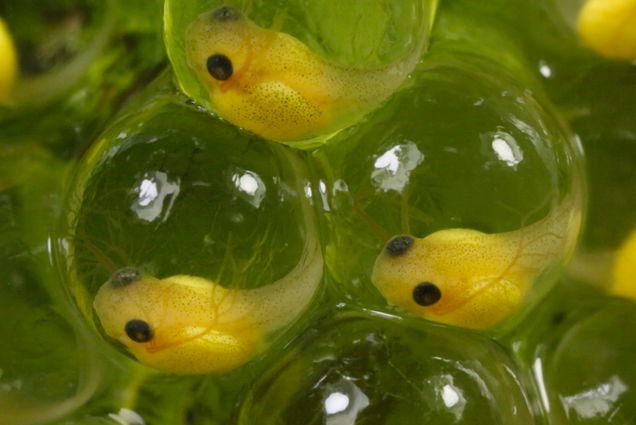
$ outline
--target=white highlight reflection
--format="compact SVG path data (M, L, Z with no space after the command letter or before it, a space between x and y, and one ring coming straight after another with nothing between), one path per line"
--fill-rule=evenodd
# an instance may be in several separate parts
M464 412L467 402L460 388L455 385L453 375L449 374L443 374L430 377L425 380L425 387L432 389L435 399L442 402L447 410L455 417L455 421L458 422L462 420Z
M169 176L165 172L155 171L156 172L146 173L140 183L133 191L138 195L131 208L139 218L145 221L151 222L163 215L163 222L167 219L174 203L180 191L180 184L179 180L173 181L169 180ZM168 198L169 202L166 209L163 205Z
M524 159L523 153L516 141L510 134L503 132L492 133L493 138L491 144L492 148L499 160L503 162L507 165L514 168Z
M545 383L542 362L541 358L537 357L534 362L533 367L534 374L540 393L542 403L544 408L546 412L550 412L550 405Z
M241 176L236 176L235 182L238 188L246 194L254 196L257 192L259 185L255 177L249 174L245 174Z
M251 171L245 170L243 172L232 174L232 182L237 190L241 193L241 198L249 203L256 208L259 208L266 194L266 187L259 175Z
M349 190L347 183L343 180L339 179L334 182L332 190L332 194L335 196L336 194L340 192L345 193L349 191Z
M562 402L569 408L574 409L581 418L590 419L597 417L602 418L611 412L621 395L626 392L629 388L618 376L614 375L608 381L586 391L570 396L562 397Z
M395 146L385 153L379 157L377 159L374 164L375 169L383 169L388 170L391 174L395 175L399 168L399 158L397 155L401 150L401 146Z
M334 392L329 395L325 401L324 405L325 407L325 412L329 415L331 415L342 412L346 410L349 404L349 397L345 394L338 392Z
M107 415L116 422L121 425L145 425L144 419L136 412L132 410L126 408L122 408L116 413L111 413Z
M152 180L148 179L144 179L139 187L139 195L138 204L143 207L147 206L158 197L158 190L156 182Z
M460 397L457 391L450 385L445 385L442 390L441 396L447 408L451 408L457 405L460 401Z
M329 204L327 185L326 184L323 180L319 180L319 191L323 207L325 211L331 211L331 208Z
M355 425L359 413L369 406L369 400L359 387L348 379L344 378L341 381L327 388L327 395L324 401L324 411L326 415L325 421L325 425Z
M544 78L550 78L552 75L552 70L548 64L544 61L540 61L539 64L539 71Z
M377 187L385 192L391 190L402 191L409 181L410 173L424 160L424 156L413 142L410 141L404 144L396 145L378 157L374 163L375 170L372 172L371 176Z
M304 192L307 199L312 199L313 195L313 191L310 183L308 181L304 186Z

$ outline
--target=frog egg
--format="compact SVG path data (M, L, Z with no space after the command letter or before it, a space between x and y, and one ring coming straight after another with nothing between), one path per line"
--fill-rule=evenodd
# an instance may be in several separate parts
M402 0L387 5L351 2L345 4L334 0L309 2L294 0L274 3L262 0L242 0L228 5L219 0L182 2L170 0L165 3L165 41L168 55L176 74L179 86L185 94L210 111L240 127L245 128L268 139L289 143L302 148L319 144L337 130L352 123L358 116L348 117L339 106L340 98L350 99L351 94L342 94L334 67L343 73L362 75L359 71L379 69L401 61L413 51L422 51L421 46L426 45L436 9L436 1ZM280 124L285 129L275 132L266 117L273 115L289 117L295 113L301 114L298 125ZM262 101L263 105L238 117L227 111L243 110ZM312 122L322 115L329 124L308 124L309 130L298 130L307 121ZM270 48L273 44L282 43L285 47ZM249 101L248 96L258 97L258 102ZM378 81L369 87L379 87L383 82ZM277 112L276 106L282 108L284 113Z
M114 342L120 341L147 365L177 373L205 373L207 366L174 353L172 359L155 361L160 338L166 339L164 346L179 345L188 331L206 337L214 334L218 344L243 346L236 332L243 332L253 347L260 347L278 329L300 316L316 291L322 272L322 262L313 215L313 208L302 164L293 152L276 145L254 142L231 127L211 118L164 88L157 91L150 100L135 105L102 135L77 165L69 192L59 255L68 290L85 318ZM289 315L273 328L270 315ZM271 293L264 289L270 284L288 282L285 290L280 285ZM232 324L218 330L214 324L225 321ZM249 326L239 327L240 320L252 320ZM261 350L254 348L251 357Z
M577 108L586 113L573 115L569 123L580 139L585 152L589 202L580 245L568 271L579 282L609 289L618 282L612 276L622 281L619 292L626 296L630 291L629 260L631 250L627 242L636 227L636 194L633 189L636 183L633 167L636 160L636 122L633 118L633 104L636 97L636 75L632 66L621 63L605 61L598 61L584 68L573 68L573 72L579 71L577 89L564 87L555 95L562 99L568 99L563 109L570 110ZM622 263L619 270L611 271L618 263Z
M0 289L0 337L4 343L0 356L0 424L15 424L53 423L84 405L95 393L103 382L103 363L94 346L94 340L82 324L74 322L75 317L61 312L70 307L67 302L55 302L57 291L46 291L58 283L53 272L41 275L36 271L46 268L46 258L26 254L30 242L17 230L18 224L11 219L17 213L23 214L21 202L9 201L0 206L0 216L5 224L0 233L3 258L0 262L5 277ZM12 190L3 190L1 194L5 200L18 198ZM38 203L38 213L42 213L42 205Z
M498 344L483 336L470 332L445 328L419 321L407 320L371 312L343 312L334 318L318 324L310 329L290 348L252 385L241 405L238 424L284 425L314 422L328 424L393 424L412 423L413 418L420 418L424 423L447 424L531 424L535 422L526 391L521 384L520 374L514 362Z
M583 185L580 150L574 140L538 94L497 73L498 67L484 68L482 64L464 56L446 65L442 62L416 75L413 87L403 92L367 121L313 154L323 190L324 225L329 238L326 248L326 258L332 289L349 302L403 314L407 310L394 301L388 303L372 282L374 264L380 256L390 257L387 248L401 235L419 240L437 232L454 229L465 236L476 231L502 240L558 218L558 231L543 229L536 236L558 233L559 244L552 247L548 258L541 249L525 250L535 238L527 234L509 245L516 260L525 257L526 268L536 268L512 301L500 296L488 305L479 305L479 298L473 298L475 311L481 308L480 318L496 313L498 319L481 327L467 322L459 325L482 328L505 322L514 313L526 311L554 282L553 271L570 256L579 232L583 198ZM454 273L466 265L448 265L453 256L445 256L441 250L433 250L441 261L447 261L446 270L437 269L437 277L472 289L470 269L460 277ZM420 251L418 259L402 261L395 257L393 265L426 275L427 271L416 267L431 258ZM480 268L491 259L485 253L482 258L472 257L473 265ZM409 302L413 302L410 292L419 283L437 283L424 278L407 289ZM498 301L504 301L509 311L501 314ZM453 232L445 232L442 239L450 240ZM537 263L529 258L536 255Z
M636 308L633 303L605 300L603 307L574 323L557 339L553 337L552 342L543 355L545 382L550 414L554 423L572 424L629 423L635 415L636 397L634 390L636 383L636 375L631 354L636 347L635 339L629 337L636 329Z

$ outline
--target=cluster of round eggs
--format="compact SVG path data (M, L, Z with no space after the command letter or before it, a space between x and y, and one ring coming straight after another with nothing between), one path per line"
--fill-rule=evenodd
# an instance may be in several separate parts
M535 96L513 78L504 82L483 80L481 69L467 70L471 60L449 46L436 57L432 48L426 55L431 63L416 69L428 40L436 3L415 1L409 36L413 41L396 61L367 71L330 63L288 33L258 26L235 8L226 6L188 16L181 12L182 23L173 22L169 29L186 28L176 51L168 38L168 50L182 89L200 104L209 106L223 121L170 95L153 97L143 120L132 113L102 136L80 168L68 210L69 270L74 294L88 318L94 313L106 335L124 344L140 362L172 373L221 373L236 369L258 355L292 323L332 311L342 302L399 315L411 313L441 323L476 329L494 328L526 309L534 293L545 292L554 282L550 272L572 253L580 225L583 193L579 153L565 130ZM464 120L448 122L449 108L461 109ZM494 60L487 68L496 75L500 69ZM179 247L175 249L146 249L148 245ZM183 5L166 3L167 14ZM179 121L164 118L169 108ZM318 302L321 287L328 301ZM445 61L450 54L461 66ZM95 250L110 261L97 260ZM472 87L461 86L462 76Z
M631 228L617 224L617 237L588 231L600 221L593 203L630 197L619 183L611 197L598 187L588 163L610 151L593 144L604 125L597 110L613 102L614 132L626 161L636 126L626 116L636 100L636 31L635 0L544 1L523 6L535 20L524 23L516 9L441 0L397 0L373 2L241 1L164 1L164 41L170 64L127 101L72 167L58 228L48 247L68 297L90 331L86 338L117 366L108 370L134 384L110 383L110 419L133 425L152 417L152 405L188 388L196 400L174 398L176 419L148 419L148 424L271 424L324 423L330 425L414 423L621 423L631 417L633 374L623 348L636 345L606 331L619 322L633 330L636 307L609 294L636 297L636 236L628 237ZM20 79L11 34L0 20L0 102L19 105ZM97 420L104 406L91 407L101 375L75 405L75 423ZM535 21L550 15L544 40L536 36ZM69 409L48 410L47 419L69 413ZM135 397L113 396L122 386ZM613 87L600 101L603 84ZM592 80L588 93L580 87Z

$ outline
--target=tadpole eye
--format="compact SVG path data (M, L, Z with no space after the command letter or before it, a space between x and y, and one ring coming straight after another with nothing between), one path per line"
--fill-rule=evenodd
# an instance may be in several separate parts
M410 236L406 235L401 235L395 237L388 242L385 248L387 254L392 257L396 257L404 255L412 246L415 240Z
M413 299L418 305L423 306L428 306L432 305L436 303L441 299L442 295L440 290L435 284L428 282L422 282L417 285L413 290Z
M214 11L212 16L216 20L220 22L233 21L237 20L239 17L239 13L233 8L229 6L222 6Z
M134 282L139 280L141 277L141 272L137 268L131 267L127 267L118 270L113 273L110 280L112 285L116 287L123 287L129 285Z
M226 56L222 54L215 54L210 56L207 60L207 69L209 73L213 78L217 80L224 81L228 79L232 76L233 72L233 66L231 60Z
M140 343L144 343L150 341L153 337L153 333L152 329L148 323L142 320L135 319L127 322L125 326L125 331L129 338L134 341Z

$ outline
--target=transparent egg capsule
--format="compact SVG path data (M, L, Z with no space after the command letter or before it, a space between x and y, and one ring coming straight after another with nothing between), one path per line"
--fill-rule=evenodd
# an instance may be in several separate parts
M79 408L94 395L102 381L103 365L93 345L94 340L80 323L74 324L71 317L59 312L69 306L51 301L51 295L44 290L45 284L37 274L36 268L45 269L44 262L33 263L33 253L25 248L26 240L15 237L16 231L8 226L0 230L0 248L4 256L0 263L0 269L6 278L0 288L0 336L3 342L3 349L0 355L0 424L27 425L41 423L52 423ZM16 215L8 216L7 212L17 212L1 206L0 217L4 223L10 223ZM5 191L2 195L6 203L9 195Z
M3 277L0 286L0 338L2 345L0 352L0 424L20 425L53 423L81 406L92 397L102 382L103 365L93 344L95 340L72 312L72 307L65 297L56 273L51 267L45 247L54 215L59 205L56 191L65 166L42 147L33 143L13 144L0 137L0 273Z
M452 424L535 424L527 393L518 378L519 374L513 362L499 345L479 334L446 328L414 320L405 320L373 313L346 312L309 330L252 386L240 408L238 424L278 424L320 423L332 425L357 424L361 425L419 423Z
M584 425L618 423L631 423L636 414L636 370L633 366L632 350L636 345L632 332L636 331L636 307L631 303L605 300L605 306L573 323L558 339L553 341L543 354L546 392L550 405L551 423Z
M417 81L408 92L403 92L369 120L346 134L346 139L314 152L322 177L324 224L330 239L326 247L326 261L334 289L353 302L377 308L396 307L392 311L411 314L447 324L478 329L494 328L527 308L554 283L554 273L572 252L578 235L582 212L583 184L581 172L581 152L554 114L540 103L532 92L497 74L497 67L481 68L469 61L458 66L457 57L448 66L442 61L417 75Z
M581 111L570 115L572 128L580 139L585 152L589 201L584 230L577 254L568 268L569 274L579 282L603 288L614 294L632 299L636 299L636 247L634 243L636 228L636 177L633 172L636 155L636 122L633 118L633 107L636 96L636 74L633 66L624 63L595 60L572 70L573 74L578 72L577 83L568 87L563 84L557 96L568 101L563 108L567 111ZM562 79L556 83L564 83Z
M237 126L267 139L305 148L321 144L338 131L351 125L383 103L402 86L426 50L438 0L405 0L371 3L292 0L281 2L243 0L226 4L221 1L198 1L184 2L168 0L165 9L165 36L167 51L183 92L210 111Z
M78 166L70 189L62 247L68 288L80 310L109 340L123 346L142 363L164 371L182 374L221 373L236 369L259 354L280 331L301 317L320 288L323 264L313 208L303 166L296 154L281 146L255 142L167 92L135 108L102 135Z

